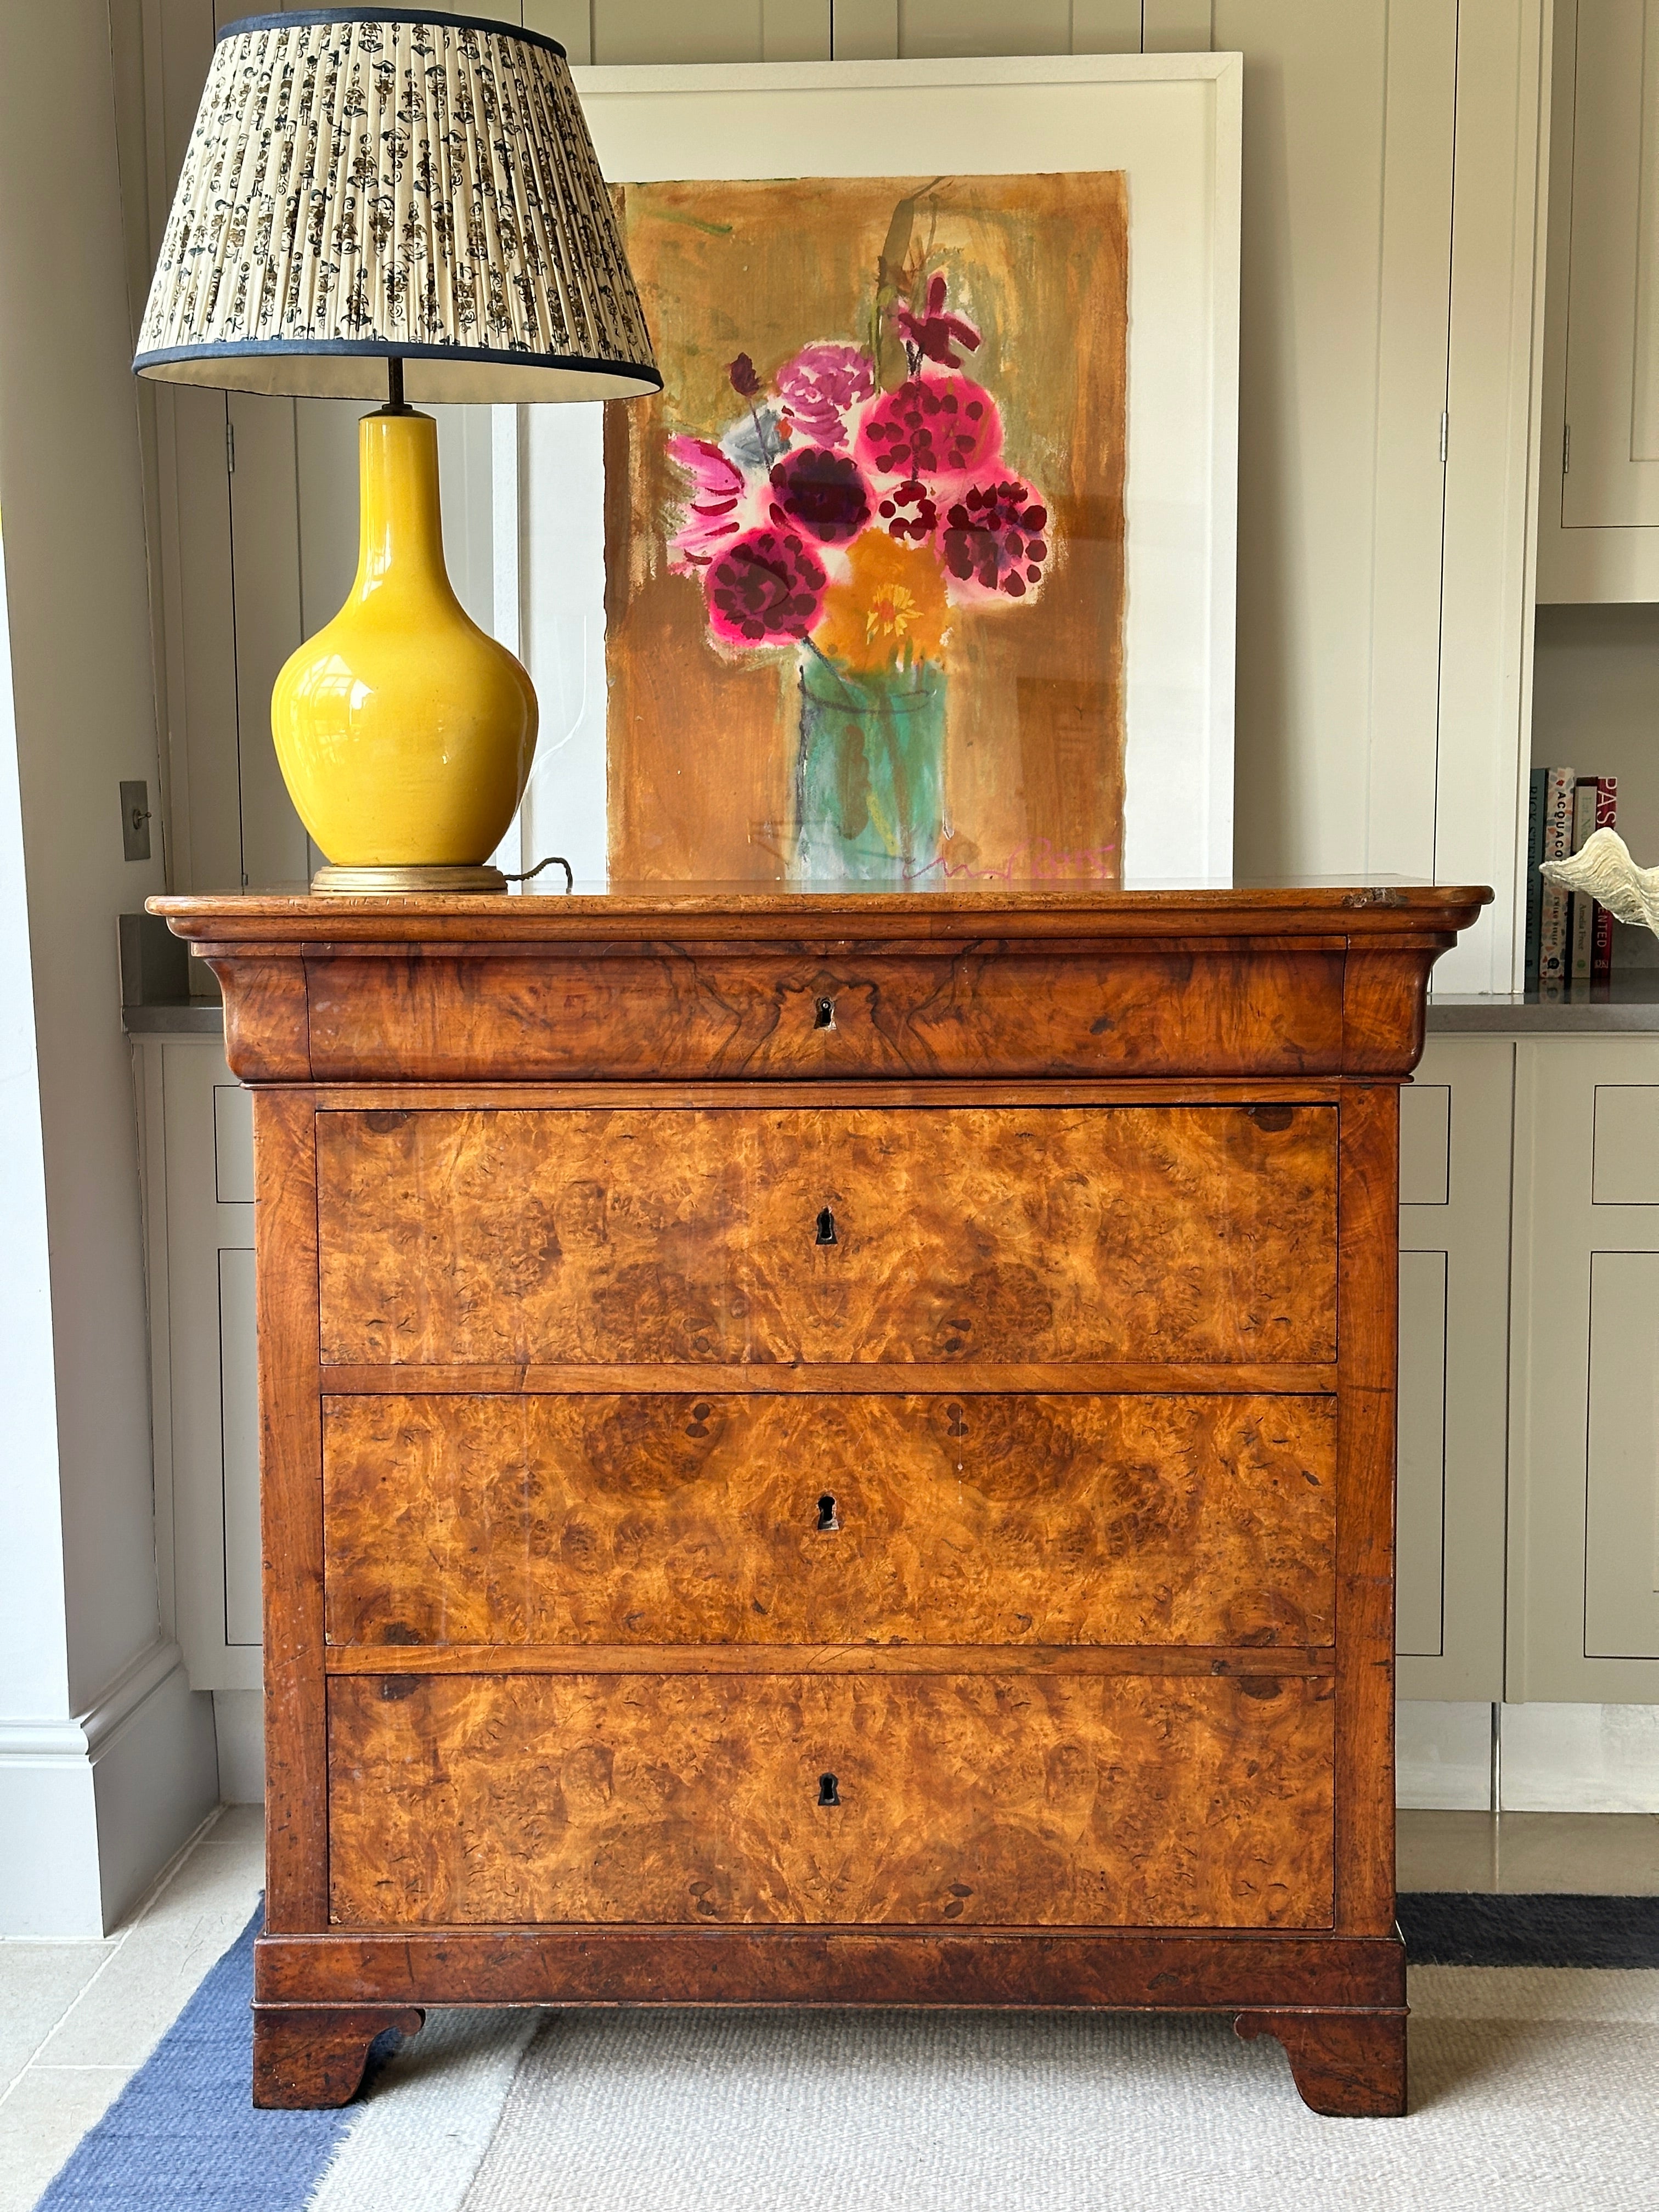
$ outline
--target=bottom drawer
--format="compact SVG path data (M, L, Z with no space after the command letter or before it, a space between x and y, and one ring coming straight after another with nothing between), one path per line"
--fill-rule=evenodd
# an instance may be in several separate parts
M1332 1702L1328 1678L1089 1675L661 1674L334 1677L328 1691L331 1917L347 1926L538 1922L968 1923L1316 1929L1332 1925Z

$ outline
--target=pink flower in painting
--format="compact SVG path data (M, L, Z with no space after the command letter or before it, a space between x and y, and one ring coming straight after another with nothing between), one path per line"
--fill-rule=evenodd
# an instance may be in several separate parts
M849 543L868 522L872 510L868 489L861 471L848 456L807 446L774 465L769 478L774 495L770 509L771 520L781 529L797 528L823 544Z
M743 534L714 556L706 571L705 589L711 627L717 635L734 645L753 647L797 641L805 636L819 618L827 578L812 550L798 533L761 528Z
M890 537L902 544L924 544L932 539L938 526L939 513L936 502L926 486L917 479L908 479L884 490L877 506L877 518Z
M875 474L909 479L978 474L995 465L1001 455L1001 419L992 395L970 380L955 372L915 377L875 401L866 412L855 442L856 457Z
M1020 479L1009 477L972 484L947 507L939 542L948 573L967 600L1002 595L1017 599L1025 597L1041 582L1048 550L1048 515L1039 492Z
M668 455L691 479L691 489L684 504L681 526L670 542L670 567L680 574L702 568L741 528L740 509L745 486L744 474L715 444L690 435L678 435L668 441Z
M875 387L872 363L865 353L851 344L824 343L808 345L777 373L776 387L784 412L804 439L817 446L837 449L846 447L848 433L848 416L852 410L872 394Z
M891 308L891 321L911 357L914 369L923 357L951 369L959 365L955 348L976 351L981 343L980 332L964 318L945 312L948 283L943 273L935 273L929 283L925 314L919 316L901 302Z

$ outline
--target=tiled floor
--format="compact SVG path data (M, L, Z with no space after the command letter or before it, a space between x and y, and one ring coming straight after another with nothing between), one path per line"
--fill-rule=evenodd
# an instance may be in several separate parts
M0 1943L0 2212L27 2212L80 2136L100 2116L252 1913L263 1881L262 1815L258 1807L227 1807L168 1872L129 1925L102 1943ZM1399 1887L1407 1890L1659 1894L1659 1815L1485 1814L1407 1811L1399 1814Z
M0 2212L27 2212L81 2135L99 2118L252 1913L263 1881L263 1816L258 1808L227 1807L165 1875L128 1924L101 1943L0 1943Z

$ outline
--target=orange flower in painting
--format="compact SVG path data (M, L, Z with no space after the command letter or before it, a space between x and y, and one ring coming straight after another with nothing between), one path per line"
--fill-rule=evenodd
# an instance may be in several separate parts
M896 542L883 529L868 529L849 548L850 578L831 584L824 597L823 619L811 635L821 652L848 669L861 672L939 659L949 613L944 577L931 551L911 549Z

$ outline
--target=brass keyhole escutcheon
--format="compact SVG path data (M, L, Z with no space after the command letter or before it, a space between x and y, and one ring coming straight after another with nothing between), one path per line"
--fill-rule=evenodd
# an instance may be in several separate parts
M821 1807L840 1807L837 1777L833 1773L825 1772L819 1776L817 1804Z
M814 1025L816 1029L823 1030L834 1026L834 1000L827 996L817 999Z
M816 1227L816 1243L821 1246L836 1244L838 1241L834 1215L831 1209L826 1206L817 1215Z
M820 1532L837 1532L841 1526L837 1516L836 1499L832 1494L825 1493L817 1499L816 1528Z

